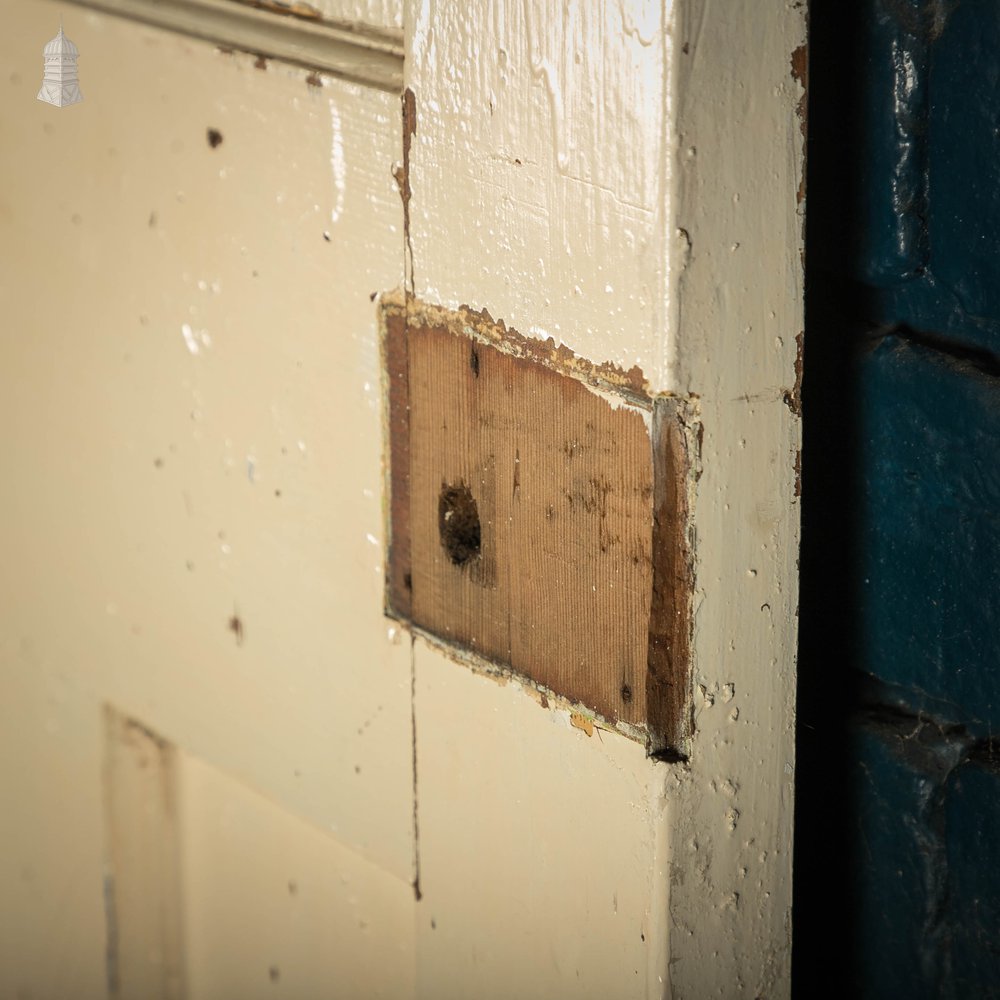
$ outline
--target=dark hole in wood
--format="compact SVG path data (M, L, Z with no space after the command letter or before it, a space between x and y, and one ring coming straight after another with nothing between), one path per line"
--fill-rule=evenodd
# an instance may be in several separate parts
M480 373L480 361L478 352L476 349L475 345L472 345L470 353L470 367L475 377L478 378Z
M621 694L622 700L626 703L631 702L632 698L632 689L628 684L624 684L621 689Z
M441 540L451 562L455 565L463 565L480 554L481 530L477 504L469 488L462 482L455 486L443 485L439 500L439 531Z

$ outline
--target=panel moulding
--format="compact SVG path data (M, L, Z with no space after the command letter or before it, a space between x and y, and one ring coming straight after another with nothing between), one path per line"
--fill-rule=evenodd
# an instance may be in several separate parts
M238 50L278 60L393 93L401 92L403 84L403 36L399 30L322 18L316 9L304 3L282 3L275 0L154 0L69 0L75 5L214 43L225 50Z

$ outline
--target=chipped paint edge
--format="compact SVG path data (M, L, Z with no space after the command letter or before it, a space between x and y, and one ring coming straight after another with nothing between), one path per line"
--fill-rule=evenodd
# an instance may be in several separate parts
M560 374L569 376L593 388L614 394L624 403L629 403L638 408L650 409L654 395L645 376L637 365L627 371L611 362L595 363L575 353L572 349L550 337L545 340L523 334L500 319L494 319L485 308L478 312L465 304L453 309L426 302L397 290L382 294L380 301L384 309L399 312L405 316L409 326L445 326L452 330L459 329L465 335L496 348L505 354L539 363Z
M501 687L512 686L540 707L564 718L568 728L579 728L589 736L596 731L618 734L643 745L647 743L646 727L633 725L623 721L611 722L587 706L558 694L550 688L513 669L468 650L410 621L387 612L388 616L426 645L454 663L470 670L473 674L491 680Z

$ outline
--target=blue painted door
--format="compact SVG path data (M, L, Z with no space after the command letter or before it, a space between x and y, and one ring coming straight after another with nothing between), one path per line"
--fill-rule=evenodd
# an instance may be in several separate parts
M796 846L795 991L805 998L825 986L852 997L1000 997L1000 674L1000 4L993 0L816 0L812 3L802 580Z

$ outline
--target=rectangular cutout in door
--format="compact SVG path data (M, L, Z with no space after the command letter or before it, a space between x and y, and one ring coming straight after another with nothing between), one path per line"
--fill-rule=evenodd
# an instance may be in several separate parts
M631 736L644 738L651 753L670 759L681 759L690 730L688 661L691 577L687 546L688 439L681 400L650 397L639 372L586 362L562 347L528 339L467 309L453 313L411 301L383 303L384 355L388 399L390 482L390 551L386 600L391 613L455 646L496 663L589 710Z

